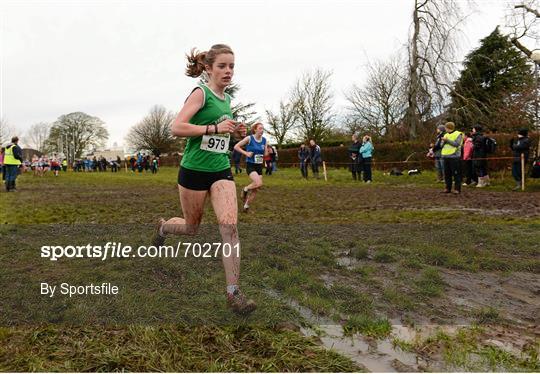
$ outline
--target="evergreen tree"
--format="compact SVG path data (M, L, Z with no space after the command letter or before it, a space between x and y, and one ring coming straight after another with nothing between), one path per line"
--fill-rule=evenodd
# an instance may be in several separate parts
M491 34L482 40L479 48L469 53L464 62L464 68L451 93L452 101L450 113L451 119L462 128L469 128L478 124L490 129L496 129L500 132L507 132L524 127L532 127L534 120L533 108L535 99L534 80L532 68L528 61L512 44L508 38L500 33L497 27Z

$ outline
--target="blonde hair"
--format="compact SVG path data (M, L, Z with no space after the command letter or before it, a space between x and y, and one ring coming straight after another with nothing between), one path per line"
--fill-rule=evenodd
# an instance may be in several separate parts
M233 51L228 45L222 44L216 44L211 47L209 51L204 51L200 52L193 48L190 52L190 54L186 54L187 64L185 74L190 77L199 77L205 70L207 65L212 66L217 56L225 53L234 55Z
M452 130L453 132L455 129L455 124L452 122L448 122L445 124L445 128L448 129Z

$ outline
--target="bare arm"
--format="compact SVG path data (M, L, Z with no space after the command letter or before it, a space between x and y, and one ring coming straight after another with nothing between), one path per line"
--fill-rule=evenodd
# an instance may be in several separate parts
M204 105L204 97L202 89L195 89L185 102L182 108L173 122L171 130L172 134L176 136L197 136L204 135L207 127L190 124L189 121L199 110Z
M247 157L251 157L252 156L252 152L248 152L243 149L243 147L247 145L250 140L250 138L251 137L247 136L246 137L237 143L235 144L234 149Z

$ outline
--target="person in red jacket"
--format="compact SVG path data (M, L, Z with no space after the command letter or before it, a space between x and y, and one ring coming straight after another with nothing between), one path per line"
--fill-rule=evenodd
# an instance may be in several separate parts
M473 140L470 133L466 133L465 136L463 148L463 153L462 157L463 163L462 162L463 167L463 171L466 179L462 186L473 185L477 183L477 179L475 171L473 165L472 157L473 153Z
M273 163L273 155L275 154L272 148L268 143L266 147L265 155L263 159L264 162L266 167L265 175L272 175Z

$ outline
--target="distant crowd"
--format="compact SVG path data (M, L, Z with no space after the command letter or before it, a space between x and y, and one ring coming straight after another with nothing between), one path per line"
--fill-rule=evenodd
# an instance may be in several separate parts
M153 174L157 173L160 165L159 158L160 157L148 155L139 152L135 156L131 156L130 158L126 160L132 172L138 171L140 173L144 171L148 172L149 170Z
M449 122L444 125L438 126L435 142L431 144L426 156L434 160L438 181L445 183L444 193L461 194L461 186L475 186L479 188L491 186L488 165L489 158L496 152L497 146L496 140L488 134L485 134L482 125L475 125L470 132L463 133L455 129L454 123ZM522 156L524 166L528 163L530 148L530 142L527 129L522 129L517 132L517 138L512 138L509 146L513 153L512 175L516 183L514 190L520 190L522 177Z
M66 172L68 169L68 159L54 152L52 155L44 154L40 156L34 154L30 160L23 159L23 153L21 148L18 144L18 137L13 137L10 144L0 148L0 169L2 176L2 180L8 193L17 191L16 184L16 180L18 175L25 172L33 172L34 176L38 177L42 177L50 171L56 176L59 176L60 171ZM94 156L74 160L71 165L73 172L106 172L109 170L114 173L118 171L122 165L122 160L119 156L107 159L102 156L98 157ZM132 172L137 172L149 171L153 174L157 174L159 167L159 157L138 152L135 156L129 156L124 160L126 168L129 166Z
M84 159L76 159L72 164L72 168L74 172L106 172L109 168L111 172L117 172L120 167L122 163L121 159L118 155L116 159L112 158L108 159L102 156L98 158L94 156L93 158L88 157Z
M491 185L488 163L497 149L497 141L479 125L473 127L470 132L459 132L451 121L437 127L435 140L430 144L426 157L434 161L438 182L445 183L444 193L454 192L459 195L462 186L474 186L481 188ZM23 160L21 148L17 144L19 139L15 136L10 144L0 150L0 162L2 173L2 179L6 184L6 190L15 190L15 177L22 172L32 171L35 176L41 177L50 171L57 177L60 171L67 171L69 165L74 172L116 172L122 167L138 173L146 172L157 173L160 166L160 160L157 156L139 152L122 160L119 156L107 159L103 156L75 159L70 166L67 159L55 153L51 155L33 155L31 160ZM358 134L352 134L352 143L347 150L350 162L349 167L353 179L370 183L372 179L372 158L374 151L371 137L365 134L360 142ZM516 183L514 190L521 189L522 172L521 157L527 165L531 146L527 129L517 131L517 137L513 138L509 146L513 152L512 175ZM321 147L312 139L307 145L302 143L297 153L302 178L308 179L309 169L318 180L322 163ZM277 171L278 151L275 147L267 143L263 161L267 176ZM241 160L242 154L234 149L230 154L231 162L236 174L242 173ZM536 162L531 171L532 177L540 177L540 165Z

